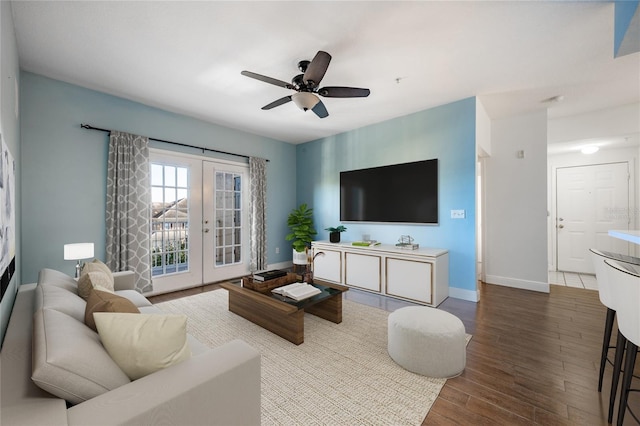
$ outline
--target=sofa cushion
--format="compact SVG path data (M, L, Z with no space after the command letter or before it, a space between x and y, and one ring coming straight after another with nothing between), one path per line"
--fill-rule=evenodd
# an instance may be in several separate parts
M75 279L68 275L56 270L45 268L39 271L38 285L51 285L63 288L77 295L77 283Z
M35 288L34 312L43 309L52 309L69 315L76 320L84 323L84 317L86 302L74 292L67 290L66 287L59 287L55 285L40 284Z
M186 331L187 317L182 315L135 314L118 313L95 313L94 317L100 338L105 348L112 358L132 381L162 369L183 361L191 356Z
M97 331L94 318L93 316L94 312L107 312L130 313L140 313L137 307L130 301L128 299L113 293L92 289L87 300L84 318L85 324L95 331Z
M126 298L139 308L153 306L149 300L145 298L142 294L134 290L119 290L114 293L118 295Z
M51 309L41 309L34 314L33 333L32 378L35 384L44 390L73 404L79 403L131 382L127 376L112 359L102 345L98 334L67 314Z
M89 296L90 291L95 288L99 288L105 291L114 292L113 277L110 278L105 272L97 270L99 271L88 271L83 273L78 280L78 295L86 300Z

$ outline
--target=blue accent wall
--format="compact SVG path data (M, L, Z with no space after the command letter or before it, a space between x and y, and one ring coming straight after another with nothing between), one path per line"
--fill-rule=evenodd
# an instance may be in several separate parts
M630 25L634 15L639 7L640 0L615 0L614 25L614 57L618 57L619 50L629 30ZM632 34L636 34L635 32L631 32Z
M348 230L340 237L345 241L361 240L364 233L385 244L395 244L401 235L410 234L420 246L449 249L450 260L449 278L451 287L476 291L476 220L475 213L476 197L475 98L469 98L460 101L297 146L297 198L299 204L304 202L314 208L314 221L318 234L316 240L328 240L328 233L323 228L339 225L339 172L349 170L437 158L439 162L439 225L344 223ZM466 210L466 219L451 219L449 212L454 209ZM420 182L406 182L418 193L420 189Z
M106 235L105 226L106 173L108 146L108 133L80 129L80 123L86 123L101 128L119 130L161 139L270 159L267 169L267 225L268 263L291 261L291 251L285 249L276 254L275 247L287 247L284 237L287 233L286 219L289 212L295 205L296 150L294 145L217 125L30 73L23 71L21 80L22 200L22 252L27 254L22 264L22 283L35 282L40 269L47 267L74 274L74 263L63 260L63 244L78 242L95 242L95 256L104 260ZM157 143L151 143L155 147L201 155L201 150L193 150ZM217 156L222 158L243 161L237 157Z

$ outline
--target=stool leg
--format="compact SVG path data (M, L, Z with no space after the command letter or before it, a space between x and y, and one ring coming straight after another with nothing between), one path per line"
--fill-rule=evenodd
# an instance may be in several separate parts
M634 369L638 346L628 340L625 358L625 366L621 391L617 422L618 426L622 426L627 407L628 396Z
M617 343L616 345L614 365L612 377L612 381L609 405L608 419L608 423L612 423L614 409L616 396L620 373L622 366L622 362L626 344L627 344L627 339L618 331Z
M598 387L598 392L601 392L602 388L603 377L609 349L611 336L616 312L608 307L607 309L605 327L602 348Z

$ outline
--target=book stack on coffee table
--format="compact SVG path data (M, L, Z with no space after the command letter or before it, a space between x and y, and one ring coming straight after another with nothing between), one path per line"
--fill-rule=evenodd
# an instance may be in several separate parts
M272 270L268 271L263 271L255 272L252 276L253 280L256 281L266 281L277 278L282 277L287 275L287 271L277 270Z

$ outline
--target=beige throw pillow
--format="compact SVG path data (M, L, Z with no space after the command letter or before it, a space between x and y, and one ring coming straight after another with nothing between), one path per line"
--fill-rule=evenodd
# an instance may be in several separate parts
M113 278L112 276L112 272L108 266L104 263L98 259L94 259L91 263L85 263L83 268L83 272L85 266L87 268L87 272L92 271L99 270L105 273L111 277L109 278Z
M86 303L84 320L86 325L93 329L96 332L97 330L93 314L97 312L128 313L138 313L140 312L136 306L128 299L113 293L103 291L93 288L90 293Z
M83 273L78 280L78 295L86 300L89 296L90 292L95 288L109 292L114 292L114 286L113 279L109 279L108 275L101 271L91 271L89 272L83 272Z
M187 342L186 329L187 317L183 315L113 313L112 313L94 313L95 322L104 347L115 362L132 381L190 358L191 352Z

